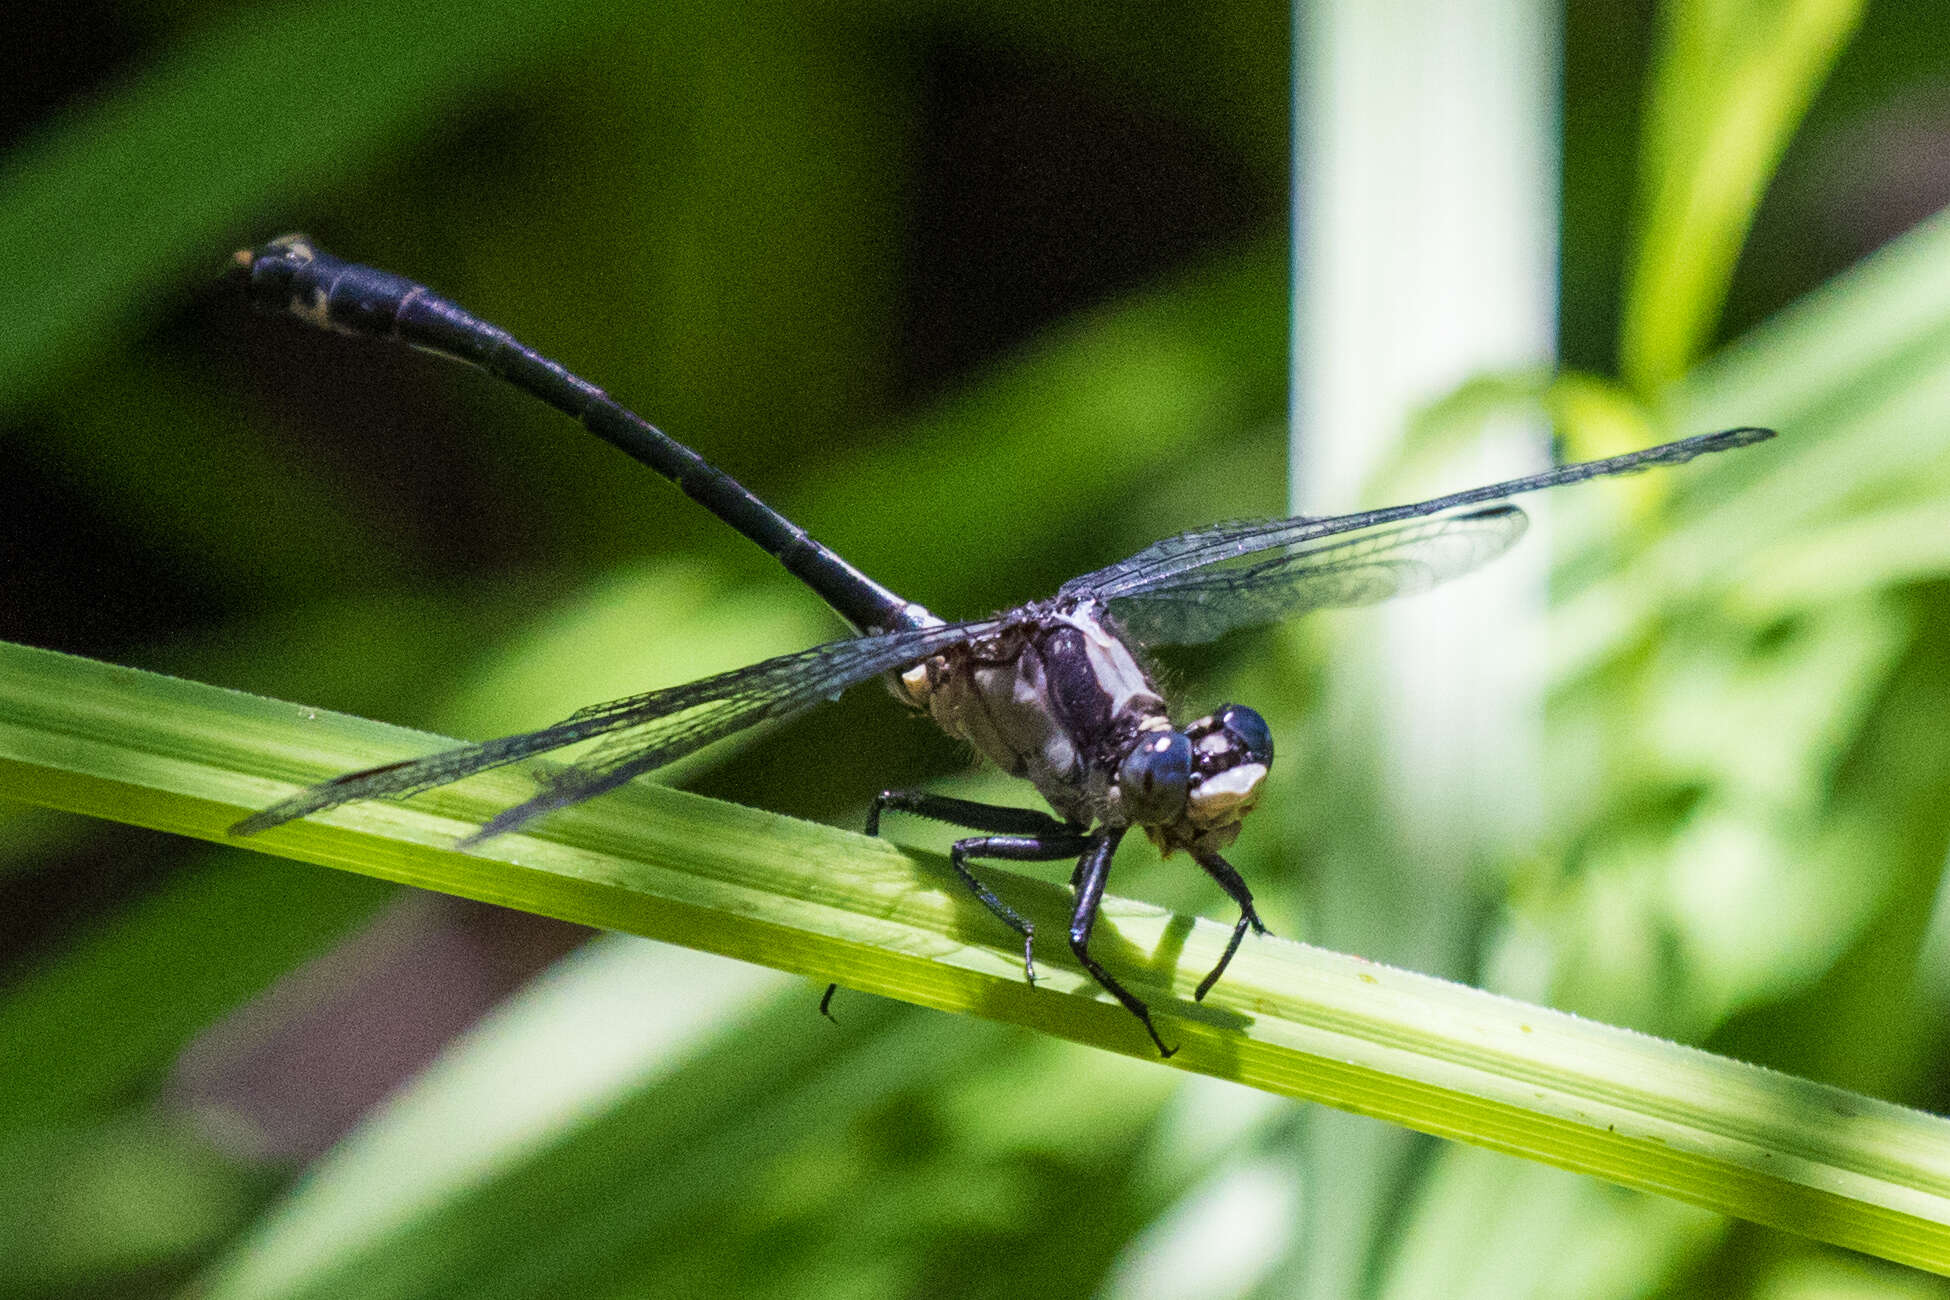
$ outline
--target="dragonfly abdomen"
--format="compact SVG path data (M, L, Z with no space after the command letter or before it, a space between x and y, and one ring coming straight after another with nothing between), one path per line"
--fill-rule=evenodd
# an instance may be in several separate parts
M656 471L778 561L858 629L883 632L923 628L939 622L923 608L880 585L707 460L622 405L603 390L449 300L404 277L327 255L301 236L291 235L237 255L254 304L263 310L288 314L328 331L390 339L473 365L531 394L582 423L591 432Z

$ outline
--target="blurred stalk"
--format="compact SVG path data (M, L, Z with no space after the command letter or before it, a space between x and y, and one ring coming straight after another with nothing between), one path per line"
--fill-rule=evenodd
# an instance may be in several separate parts
M1668 4L1641 145L1638 228L1621 332L1620 371L1640 395L1654 395L1681 377L1700 356L1720 315L1734 266L1764 188L1832 63L1860 23L1861 0L1675 0Z
M1555 339L1557 11L1529 0L1456 7L1434 0L1386 6L1321 0L1297 11L1292 501L1297 511L1330 512L1354 508L1398 444L1410 415L1474 374L1547 363ZM1479 578L1376 616L1358 653L1336 653L1333 735L1366 738L1332 756L1333 796L1369 813L1378 834L1317 849L1314 940L1430 973L1467 974L1481 908L1472 872L1536 825L1541 703L1535 655L1516 634L1542 608L1545 546L1535 541ZM1304 1239L1295 1257L1309 1294L1333 1298L1370 1294L1386 1264L1381 1235L1403 1204L1412 1136L1349 1115L1312 1115ZM1389 483L1389 500L1541 466L1542 432L1511 418L1465 463L1447 465L1441 482Z

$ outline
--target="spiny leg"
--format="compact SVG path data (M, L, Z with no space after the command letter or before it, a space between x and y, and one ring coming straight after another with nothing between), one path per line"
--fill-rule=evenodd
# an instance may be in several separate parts
M1067 834L1082 836L1082 827L1062 822L1039 810L989 804L914 790L885 790L874 798L864 833L876 837L882 812L890 809L972 830L1043 837Z
M1033 926L999 898L967 865L972 857L1012 861L1053 861L1080 853L1089 842L1082 829L1034 809L988 804L920 791L887 790L874 798L865 833L875 836L882 810L892 809L957 826L995 833L956 841L949 860L965 884L996 917L1024 937L1025 974L1034 985Z
M1028 835L995 835L959 840L952 848L949 861L967 886L989 910L1023 937L1025 974L1031 986L1036 980L1033 959L1034 926L1000 899L967 865L970 858L985 858L1010 861L1049 861L1067 858L1088 848L1088 838L1066 828L1060 834L1047 837Z
M1236 870L1216 852L1197 856L1200 864L1239 906L1242 911L1224 952L1214 969L1200 982L1195 991L1195 1000L1201 1001L1221 977L1238 949L1248 926L1257 934L1264 935L1267 931L1255 910L1250 890Z
M1032 986L1036 980L1033 964L1033 926L1003 902L970 871L966 860L974 856L1019 861L1053 861L1080 853L1089 842L1080 828L1036 810L988 804L913 790L886 790L874 797L865 826L865 834L878 837L881 814L890 809L965 828L993 832L998 835L958 840L951 852L951 864L967 886L990 911L1025 938L1025 972ZM838 986L830 983L820 999L819 1012L832 1020L829 1008Z
M1077 897L1070 928L1070 946L1079 961L1090 975L1142 1023L1162 1056L1169 1059L1177 1049L1166 1046L1157 1032L1146 1004L1128 991L1095 960L1088 947L1113 856L1126 828L1118 827L1100 831L1083 854L1075 878Z

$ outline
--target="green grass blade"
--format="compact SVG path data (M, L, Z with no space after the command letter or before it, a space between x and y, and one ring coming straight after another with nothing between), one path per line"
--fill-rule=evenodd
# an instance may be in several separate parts
M1221 950L1228 928L1122 900L1106 900L1097 952L1158 1008L1164 1033L1183 1047L1171 1064L1558 1165L1914 1265L1950 1272L1950 1122L1478 991L1276 939L1251 942L1205 1006L1191 1004L1188 993ZM1049 943L1043 984L1028 988L1006 937L935 861L844 832L643 784L555 817L533 835L509 836L472 855L449 847L464 828L524 793L520 773L490 773L402 805L361 806L264 834L263 851L738 957L939 1009L982 1015L1132 1055L1149 1052L1140 1030ZM209 839L298 780L424 750L433 740L398 729L24 647L0 645L0 788L9 797ZM1060 933L1066 890L996 871L1008 896L1049 934Z

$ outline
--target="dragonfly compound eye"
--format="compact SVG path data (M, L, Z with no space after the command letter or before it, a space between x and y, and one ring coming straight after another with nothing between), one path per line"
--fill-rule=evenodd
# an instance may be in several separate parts
M1189 790L1193 755L1191 741L1182 731L1147 733L1120 765L1117 783L1125 813L1134 825L1157 825L1176 821L1185 810Z
M1269 767L1273 759L1274 749L1271 733L1263 717L1251 708L1234 704L1226 704L1217 713L1217 719L1224 732L1240 745L1248 761Z

